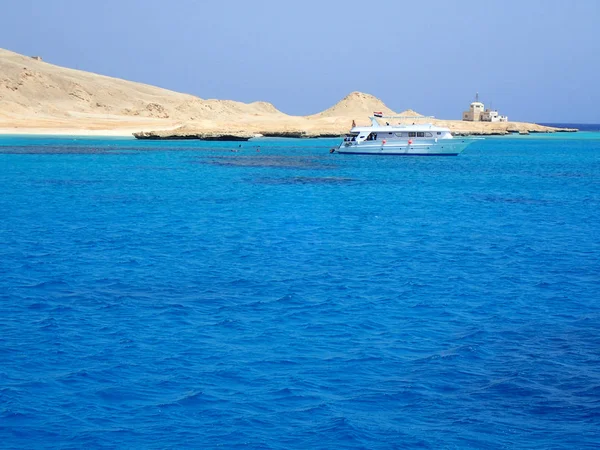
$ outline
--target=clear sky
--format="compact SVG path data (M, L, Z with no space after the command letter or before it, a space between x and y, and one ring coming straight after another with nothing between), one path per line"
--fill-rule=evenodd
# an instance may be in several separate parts
M160 86L206 98L268 101L287 114L311 114L331 106L352 91L359 90L379 97L395 111L411 108L428 115L458 119L478 90L482 100L518 121L600 123L600 0L423 0L417 1L287 0L0 0L0 47L30 55L41 55L47 62Z

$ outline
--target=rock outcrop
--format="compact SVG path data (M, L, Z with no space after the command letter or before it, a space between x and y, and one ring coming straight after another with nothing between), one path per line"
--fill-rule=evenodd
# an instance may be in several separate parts
M247 141L255 136L254 134L242 131L224 132L225 133L213 132L204 132L191 129L184 127L173 130L165 131L145 131L133 133L134 137L138 139L151 140L194 140L217 141Z

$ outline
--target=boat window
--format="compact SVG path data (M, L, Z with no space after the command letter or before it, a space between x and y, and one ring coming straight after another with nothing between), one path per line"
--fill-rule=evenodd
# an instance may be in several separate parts
M423 132L417 132L417 137L425 137L425 133Z
M409 132L408 135L410 137L416 137L416 132Z
M406 133L398 132L394 134L396 135L394 136L401 137L403 136L406 137Z
M424 136L429 137L433 137L432 133L428 132L424 134L426 135Z
M441 135L442 133L438 131L437 134L437 135Z

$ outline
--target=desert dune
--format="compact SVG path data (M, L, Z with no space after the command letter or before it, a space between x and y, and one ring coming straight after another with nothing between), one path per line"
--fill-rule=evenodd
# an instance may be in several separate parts
M394 123L428 122L449 127L453 132L463 134L505 134L511 132L552 132L558 129L527 123L478 123L415 117L421 115L410 109L398 114L384 104L380 99L365 93L353 92L327 110L308 116L291 116L280 111L272 104L265 102L244 103L231 100L205 99L149 85L58 66L0 48L0 134L45 134L130 136L135 132L141 132L140 136L169 137L180 136L252 135L306 137L339 135L348 131L353 121L360 125L368 125L373 111L380 111L386 116L411 116L407 120L396 119Z

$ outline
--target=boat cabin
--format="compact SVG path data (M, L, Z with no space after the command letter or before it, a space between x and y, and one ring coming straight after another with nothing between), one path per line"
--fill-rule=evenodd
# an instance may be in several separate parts
M419 140L430 141L440 139L451 139L452 137L449 129L434 126L430 124L423 124L419 125L406 125L388 126L366 127L355 127L344 137L344 142L357 143L376 141L421 141Z

